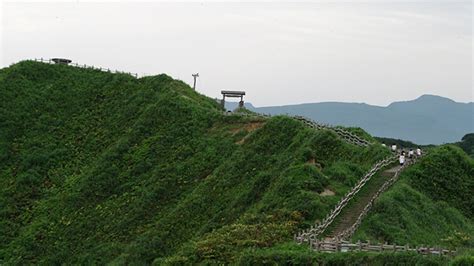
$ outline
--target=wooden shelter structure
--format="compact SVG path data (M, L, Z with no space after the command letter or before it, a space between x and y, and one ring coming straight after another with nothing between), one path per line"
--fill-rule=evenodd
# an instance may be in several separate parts
M223 96L223 98L221 102L222 107L226 106L225 105L225 98L227 97L236 98L240 98L239 104L239 108L243 107L244 105L243 96L245 95L245 91L226 91L224 90L220 92Z
M65 64L67 65L72 62L72 60L63 58L54 58L50 59L55 63L58 64Z

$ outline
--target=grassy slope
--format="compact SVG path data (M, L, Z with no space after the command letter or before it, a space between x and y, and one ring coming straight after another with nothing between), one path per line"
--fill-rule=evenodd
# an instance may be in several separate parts
M297 121L282 117L263 120L220 115L221 110L215 102L192 91L188 86L165 75L136 79L132 77L64 66L22 62L0 72L0 127L0 236L0 263L96 263L159 262L165 259L206 260L233 261L248 247L269 247L291 240L293 233L325 215L347 189L377 160L385 156L386 151L377 146L363 149L346 144L331 132L309 130ZM325 186L337 192L335 196L323 197L318 194Z
M473 247L474 223L473 209L474 203L472 193L474 189L474 161L470 158L457 147L446 145L434 149L418 163L403 172L398 182L376 202L375 207L364 221L360 229L356 232L355 239L370 239L380 241L396 242L401 244L408 243L415 245L427 244L432 245L440 245L453 248L464 247Z

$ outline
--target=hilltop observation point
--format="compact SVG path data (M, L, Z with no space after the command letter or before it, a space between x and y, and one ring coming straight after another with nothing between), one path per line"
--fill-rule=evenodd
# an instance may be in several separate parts
M224 109L225 105L225 99L226 97L235 98L240 98L239 104L239 108L242 108L244 105L243 96L246 94L245 91L230 91L222 90L221 93L223 95L223 99L221 100L221 104Z

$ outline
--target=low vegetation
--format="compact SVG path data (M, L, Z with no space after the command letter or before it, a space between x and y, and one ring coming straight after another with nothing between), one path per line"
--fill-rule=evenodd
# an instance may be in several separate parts
M469 133L471 134L466 134L461 140L460 142L456 143L460 148L464 150L467 154L474 158L474 133Z
M290 244L294 233L324 217L341 197L374 162L387 156L390 152L378 144L363 148L347 144L331 131L309 129L299 122L287 117L261 118L222 114L222 109L216 101L195 92L184 83L163 75L136 79L127 75L25 61L0 71L0 224L0 264L134 264L229 263L256 264L313 261L331 262L358 260L367 262L432 260L411 254L401 255L338 254L325 256L309 252L303 247ZM461 232L469 232L471 208L463 205L470 199L463 194L470 188L469 182L459 197L464 203L440 196L459 218L451 220ZM419 193L438 201L431 193L443 193L434 188ZM473 167L467 162L462 171ZM334 195L320 194L329 189ZM451 151L439 150L439 156ZM454 186L449 186L446 191L453 192ZM430 166L427 162L418 167ZM453 150L461 156L461 150Z
M418 245L442 246L453 249L458 248L465 248L472 249L474 245L474 231L473 214L474 198L471 193L474 189L474 161L458 148L450 145L446 145L432 149L428 155L402 173L399 181L377 201L373 210L364 221L360 229L356 232L355 239L370 239L374 241Z

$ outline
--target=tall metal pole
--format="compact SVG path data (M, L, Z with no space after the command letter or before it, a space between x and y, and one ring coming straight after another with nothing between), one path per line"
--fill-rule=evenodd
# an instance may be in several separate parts
M196 88L196 80L198 76L199 78L199 73L195 73L197 74L192 74L192 75L194 79L193 89L195 90Z

